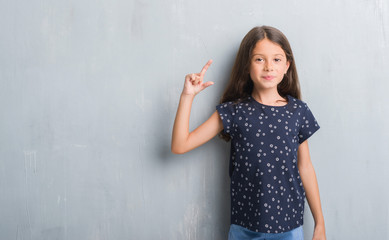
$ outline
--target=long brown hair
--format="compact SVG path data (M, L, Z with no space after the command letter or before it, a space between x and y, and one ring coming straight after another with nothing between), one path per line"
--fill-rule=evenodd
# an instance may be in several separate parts
M292 50L286 36L279 30L270 26L258 26L250 30L243 39L240 45L230 76L229 81L219 103L222 103L230 101L237 103L244 101L250 96L253 90L253 83L249 75L250 61L252 57L252 52L257 42L266 38L267 39L277 44L284 50L287 59L290 63L289 67L282 81L277 86L277 90L280 96L286 98L288 94L294 97L294 98L301 99L301 94L297 71ZM221 131L218 136L227 141L230 141L230 136L222 131Z

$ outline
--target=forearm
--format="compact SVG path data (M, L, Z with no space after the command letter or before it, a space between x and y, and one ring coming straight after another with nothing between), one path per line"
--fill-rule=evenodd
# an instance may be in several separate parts
M322 211L319 190L316 175L312 164L307 164L306 166L300 167L299 168L300 175L302 180L306 195L307 200L311 210L315 223L316 227L318 225L324 226L324 219Z
M182 153L184 144L188 138L189 134L189 123L191 108L194 97L194 95L185 94L181 93L180 99L175 120L174 123L172 135L171 150L175 153Z

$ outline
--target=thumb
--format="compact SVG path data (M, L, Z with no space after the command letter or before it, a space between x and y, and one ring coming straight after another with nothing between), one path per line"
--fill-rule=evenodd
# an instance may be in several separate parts
M203 83L202 87L203 85L202 89L204 89L214 84L214 82L209 81L205 83Z

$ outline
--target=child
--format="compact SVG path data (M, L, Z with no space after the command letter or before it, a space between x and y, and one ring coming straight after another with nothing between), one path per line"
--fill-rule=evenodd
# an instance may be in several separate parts
M205 73L213 60L209 60L200 73L187 75L181 96L173 128L171 148L173 153L182 154L200 146L217 135L227 141L231 140L230 163L231 223L229 233L229 240L262 239L303 240L303 224L304 202L306 196L315 221L313 240L326 239L324 222L315 172L310 159L307 139L320 128L308 106L301 98L300 87L292 50L286 37L278 29L268 26L254 27L248 32L242 41L233 66L229 82L219 104L216 107L216 111L201 125L189 133L189 120L192 101L197 94L215 82L203 82Z

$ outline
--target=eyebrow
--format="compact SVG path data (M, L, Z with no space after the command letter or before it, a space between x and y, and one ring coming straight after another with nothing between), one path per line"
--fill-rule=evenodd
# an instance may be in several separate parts
M253 54L253 56L258 55L265 56L263 54L255 53L257 54ZM275 54L272 56L278 56L276 55L285 56L282 54Z

